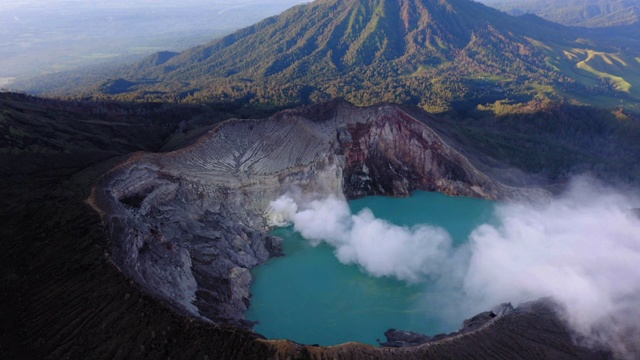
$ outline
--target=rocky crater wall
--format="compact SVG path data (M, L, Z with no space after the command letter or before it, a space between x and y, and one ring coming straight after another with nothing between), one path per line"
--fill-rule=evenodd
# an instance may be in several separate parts
M270 202L287 192L305 196L337 196L351 198L373 194L406 196L416 189L442 192L451 195L479 197L500 200L508 200L547 196L543 190L507 187L482 172L424 122L391 105L358 108L341 100L294 110L285 111L265 120L229 120L214 128L193 145L177 151L161 154L138 153L112 170L94 187L90 202L101 215L111 231L111 259L116 266L148 293L168 304L177 311L207 321L250 328L243 315L250 303L251 268L281 254L280 239L268 235L267 211Z

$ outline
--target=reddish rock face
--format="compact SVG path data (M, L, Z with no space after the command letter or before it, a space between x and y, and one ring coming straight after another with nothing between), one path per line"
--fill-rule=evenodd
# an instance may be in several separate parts
M350 123L338 130L338 141L345 157L344 180L344 190L348 197L356 197L374 194L396 196L407 196L416 189L440 192L451 195L476 197L507 200L515 197L526 196L522 190L509 188L493 180L473 166L471 162L450 145L446 144L438 134L422 122L395 107L390 106L378 108L379 115L369 121L362 123Z
M438 138L425 129L423 124L416 124L414 119L409 118L403 113L392 112L381 116L372 122L361 124L349 124L347 128L351 135L351 141L342 143L346 159L345 174L345 191L352 196L363 196L369 194L400 196L408 196L415 188L434 191L445 190L439 185L443 179L452 178L459 182L468 182L468 177L464 170L450 159L450 154L443 154L443 144Z

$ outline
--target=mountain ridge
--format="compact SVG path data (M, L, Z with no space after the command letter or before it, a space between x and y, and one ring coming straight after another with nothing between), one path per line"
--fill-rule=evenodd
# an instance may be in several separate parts
M283 13L206 44L178 53L156 54L139 63L114 71L108 78L74 93L99 98L104 96L129 101L162 101L202 103L229 102L275 106L292 106L324 101L340 97L359 105L370 105L380 101L417 105L431 112L441 112L456 108L470 108L510 98L523 103L541 97L556 99L567 98L582 102L586 99L597 99L607 106L636 106L640 95L640 54L632 37L619 39L617 33L580 30L553 23L532 15L514 17L471 0L319 0L291 8ZM589 51L619 56L626 64L623 72L607 63L587 67L579 64L589 59L582 56Z

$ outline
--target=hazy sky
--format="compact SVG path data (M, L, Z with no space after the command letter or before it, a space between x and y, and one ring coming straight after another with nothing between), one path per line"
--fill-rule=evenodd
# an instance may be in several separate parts
M180 51L188 47L208 42L215 38L252 24L266 17L280 13L290 7L307 1L295 0L95 0L0 0L0 87L10 83L13 78L26 78L38 75L72 69L83 66L118 61L129 61L157 51L166 50Z
M0 9L5 9L29 7L46 7L50 8L54 7L67 6L97 7L102 8L124 8L158 6L177 6L181 7L198 5L202 6L217 5L262 4L285 4L294 2L290 0L181 0L87 0L5 0L0 3ZM295 1L299 3L307 2L309 1Z

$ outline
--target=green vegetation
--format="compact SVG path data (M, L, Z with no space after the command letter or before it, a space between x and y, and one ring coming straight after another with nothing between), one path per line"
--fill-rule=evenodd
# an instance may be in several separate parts
M49 94L87 97L102 101L112 99L129 102L169 102L197 104L229 103L236 107L262 105L272 107L296 106L340 97L359 105L368 105L382 101L414 105L433 112L445 112L455 108L471 109L499 100L510 99L517 102L526 102L542 96L571 99L582 102L588 98L610 109L627 103L636 108L640 95L640 62L634 61L640 54L632 39L614 32L593 30L586 37L583 30L556 25L532 16L515 18L478 3L466 0L421 1L415 0L321 0L292 8L284 13L204 45L179 53L158 53L135 65L113 69L107 73L66 79L64 87Z
M608 79L614 84L615 89L621 91L629 93L632 85L623 78L603 72L596 70L589 65L586 61L582 61L577 64L578 68L589 72L599 77L599 78Z
M559 182L575 174L588 172L596 176L610 180L636 182L640 181L640 165L637 161L640 156L640 115L617 109L612 111L586 106L553 101L549 99L537 99L527 103L500 101L480 107L476 110L466 113L463 120L458 114L443 117L448 134L453 136L462 143L493 158L518 168Z
M570 70L566 68L574 63L576 68L585 71L581 73L576 72L576 79L586 85L605 87L609 87L617 92L626 93L635 98L639 97L638 85L640 85L640 66L627 54L597 51L590 49L573 48L571 49L563 50L564 57L563 59L565 63L561 65L568 74Z

